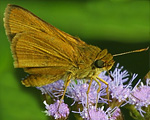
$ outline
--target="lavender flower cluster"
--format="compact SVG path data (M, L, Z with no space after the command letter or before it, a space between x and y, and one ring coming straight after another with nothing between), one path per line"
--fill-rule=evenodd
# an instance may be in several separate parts
M132 86L133 82L137 79L137 74L133 74L132 77L127 70L123 70L123 67L119 67L118 63L116 67L108 76L105 71L98 76L107 82L108 82L109 86L109 94L110 98L109 102L110 104L108 106L108 101L107 97L106 88L107 87L105 84L101 83L101 91L97 94L98 85L94 80L90 88L90 91L87 98L87 92L89 84L89 80L72 80L70 84L67 89L67 91L65 95L66 99L70 99L72 100L72 104L67 104L62 101L59 100L61 97L63 93L64 87L64 81L62 80L57 81L54 83L44 86L36 88L40 90L41 90L42 94L46 94L50 95L54 102L53 104L48 104L48 99L42 103L46 104L45 105L46 111L45 110L46 115L51 116L55 119L67 119L71 111L74 114L78 114L77 118L81 118L87 120L121 120L122 118L122 113L119 107L123 107L127 105L132 105L136 108L134 109L138 111L143 118L145 113L147 113L147 109L150 108L150 79L147 79L146 84L146 86L140 79L134 87ZM111 75L113 77L113 81L110 76ZM97 107L95 102L98 102L98 103ZM97 97L98 97L98 101L97 101Z

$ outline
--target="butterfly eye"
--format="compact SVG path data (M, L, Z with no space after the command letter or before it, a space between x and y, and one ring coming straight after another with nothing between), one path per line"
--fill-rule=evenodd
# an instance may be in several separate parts
M103 68L104 66L104 62L100 60L96 60L94 63L94 65L98 68Z

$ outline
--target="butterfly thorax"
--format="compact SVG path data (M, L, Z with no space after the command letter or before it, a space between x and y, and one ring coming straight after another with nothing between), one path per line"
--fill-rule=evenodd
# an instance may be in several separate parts
M85 62L83 57L83 59L80 59L80 61L77 66L78 67L74 67L69 70L69 72L73 73L72 74L72 79L91 79L93 77L97 77L102 71L109 70L111 69L114 63L113 57L109 52L108 54L107 49L101 50L98 48L94 46L94 47L93 51L91 50L89 50L93 52L88 53L88 55L90 57L87 57L86 58ZM96 48L98 52L94 52L95 48ZM90 46L91 49L93 46ZM88 60L87 58L89 58ZM87 56L87 53L86 55Z

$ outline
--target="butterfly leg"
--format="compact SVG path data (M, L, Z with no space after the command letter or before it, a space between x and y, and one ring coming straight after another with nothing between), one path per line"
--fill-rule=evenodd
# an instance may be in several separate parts
M98 94L100 92L101 83L98 80L100 80L102 82L107 85L106 92L107 93L108 104L111 104L109 103L109 84L106 81L98 77L96 77L97 79L94 79L99 85L100 86L99 89L97 91ZM99 79L97 80L97 79Z
M68 86L71 81L71 74L70 74L65 81L64 86L65 88L62 96L59 103L58 108L58 112L59 110L59 108L61 104L64 99L65 94Z
M87 94L87 107L88 109L89 98L89 94L90 88L92 84L93 79L91 79L88 87Z
M60 100L60 105L63 100L68 86L71 81L71 74L70 74L67 79L66 79L64 84L65 88L62 96Z
M97 94L96 105L96 109L97 107L98 101L99 97L98 99L98 94L100 91L101 87L101 83L95 78L93 78L97 83L99 86L99 88L97 90Z
M90 119L89 108L89 93L91 85L92 85L93 79L91 79L88 87L87 94L87 109L89 117Z

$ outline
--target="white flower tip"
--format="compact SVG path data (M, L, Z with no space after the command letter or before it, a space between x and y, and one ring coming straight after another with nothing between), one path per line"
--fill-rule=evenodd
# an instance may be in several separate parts
M104 106L102 106L101 108L102 112L104 110Z
M43 101L43 104L45 104L45 106L50 106L45 102L47 101Z

